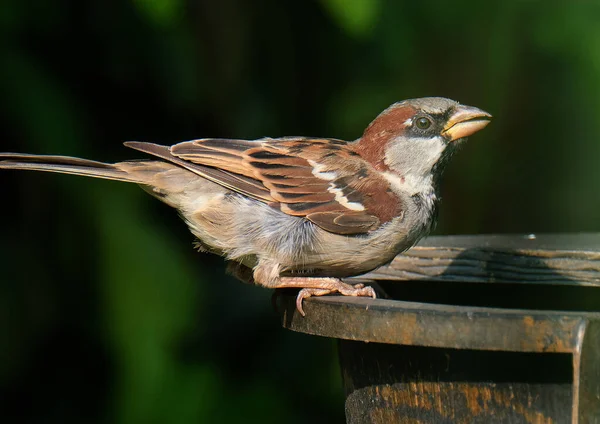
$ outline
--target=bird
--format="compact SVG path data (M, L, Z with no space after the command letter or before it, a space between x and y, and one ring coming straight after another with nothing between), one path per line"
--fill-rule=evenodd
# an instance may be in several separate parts
M0 153L0 169L47 171L135 183L153 196L177 210L195 237L198 250L225 257L228 271L240 280L273 289L299 288L296 303L297 311L304 317L303 300L309 297L336 294L354 296L377 297L375 290L370 285L345 283L342 279L366 273L392 261L395 256L413 246L433 229L438 211L440 178L449 159L466 138L487 126L492 116L483 110L441 97L426 97L400 101L389 106L368 125L361 137L353 141L314 137L261 138L256 140L205 138L181 142L170 146L134 141L123 143L128 147L149 155L149 159L131 160L111 164L73 157L11 153Z

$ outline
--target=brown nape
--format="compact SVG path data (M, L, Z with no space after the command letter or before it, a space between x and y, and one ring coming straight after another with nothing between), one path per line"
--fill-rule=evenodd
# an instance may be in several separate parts
M363 135L358 143L354 148L362 157L373 165L378 171L387 171L388 167L384 162L385 155L384 152L387 142L393 137L402 134L405 129L405 121L413 117L415 113L415 109L407 105L394 105L383 112L367 127Z

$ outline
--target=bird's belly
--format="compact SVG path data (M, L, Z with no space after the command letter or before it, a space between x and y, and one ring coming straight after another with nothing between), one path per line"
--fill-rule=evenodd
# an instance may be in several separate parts
M276 266L282 275L292 275L346 277L363 274L389 262L399 253L407 249L417 242L423 231L413 231L416 227L412 214L408 213L394 219L375 231L360 235L343 235L327 232L304 218L287 215L260 202L235 195L229 201L207 201L192 214L183 214L192 231L209 250L252 268L262 263L270 263Z
M307 253L302 264L284 264L284 272L321 276L346 277L363 274L390 262L398 254L412 246L418 239L407 231L406 222L400 217L387 224L385 228L364 235L346 236L329 233L319 229L321 242L319 248Z

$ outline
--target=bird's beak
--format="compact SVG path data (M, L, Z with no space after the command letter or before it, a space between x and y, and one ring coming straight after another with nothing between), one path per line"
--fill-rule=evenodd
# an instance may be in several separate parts
M454 141L463 138L467 137L484 128L489 123L492 116L488 113L480 109L473 107L460 105L455 110L448 121L441 134L450 141Z

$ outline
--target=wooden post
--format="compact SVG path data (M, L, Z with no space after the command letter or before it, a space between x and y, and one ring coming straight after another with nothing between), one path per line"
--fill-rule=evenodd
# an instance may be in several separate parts
M392 298L374 299L333 296L307 299L304 305L306 317L301 317L295 309L293 295L283 295L283 326L292 330L339 339L340 362L346 395L346 419L353 423L600 423L600 234L557 236L478 236L432 237L394 260L391 264L363 277L359 281L378 284Z

